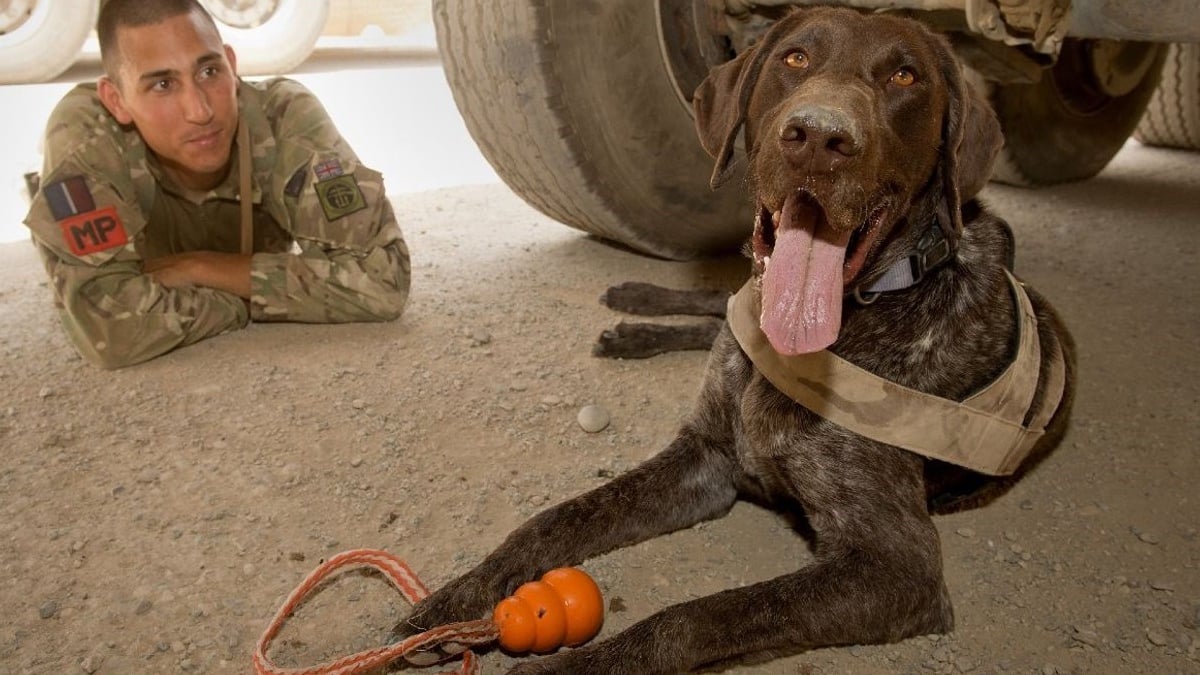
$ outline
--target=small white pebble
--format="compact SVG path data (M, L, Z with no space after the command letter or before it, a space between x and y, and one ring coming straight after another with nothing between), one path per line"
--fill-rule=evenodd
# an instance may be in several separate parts
M596 433L606 428L610 422L610 415L606 409L597 405L589 405L581 408L577 416L577 422L584 431L591 433Z

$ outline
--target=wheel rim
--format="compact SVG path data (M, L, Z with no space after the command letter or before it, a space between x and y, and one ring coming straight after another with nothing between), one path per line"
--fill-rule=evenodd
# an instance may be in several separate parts
M1092 116L1104 109L1115 99L1132 92L1150 71L1157 54L1156 44L1148 43L1090 40L1067 40L1051 73L1053 85L1061 101L1070 112L1079 116Z
M271 18L277 10L280 0L204 0L204 4L215 18L226 25L242 29L254 28L263 24Z
M729 40L722 29L726 15L707 0L657 0L656 7L657 26L662 57L672 85L679 100L690 112L693 94L711 68L727 61L734 56Z
M1094 41L1091 53L1093 68L1098 84L1103 91L1113 97L1123 96L1133 91L1147 76L1156 60L1157 48L1150 43L1102 40Z
M20 28L32 15L36 0L0 0L0 35L11 33Z

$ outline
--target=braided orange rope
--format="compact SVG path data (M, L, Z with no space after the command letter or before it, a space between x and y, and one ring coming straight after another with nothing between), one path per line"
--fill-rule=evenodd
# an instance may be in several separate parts
M291 614L320 582L335 572L343 569L367 567L380 571L410 603L415 604L429 595L428 591L408 566L399 558L385 551L366 549L357 549L335 555L311 572L290 595L275 616L260 639L252 657L256 675L355 675L384 665L403 657L419 665L428 665L417 653L441 644L454 643L467 647L494 641L499 636L496 624L488 619L447 624L410 637L401 642L356 653L325 664L300 669L282 668L274 665L267 656L269 646ZM461 675L478 675L479 659L468 649L462 653Z

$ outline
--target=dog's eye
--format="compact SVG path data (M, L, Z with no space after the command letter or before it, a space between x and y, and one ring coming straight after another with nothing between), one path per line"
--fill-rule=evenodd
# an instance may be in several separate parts
M790 68L797 69L804 69L809 67L810 63L807 54L802 50L796 49L786 53L783 59L784 64Z
M914 71L905 67L894 72L889 79L889 83L902 87L908 87L914 84L916 80L916 75Z

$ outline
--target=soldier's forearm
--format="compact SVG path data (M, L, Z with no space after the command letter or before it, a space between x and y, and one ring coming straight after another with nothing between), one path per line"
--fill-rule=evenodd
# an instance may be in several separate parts
M251 267L251 256L207 251L194 251L146 261L143 269L162 285L172 288L196 286L220 290L248 300L251 293L250 271Z
M142 287L145 292L141 301L127 304L132 299L129 288L103 296L77 289L63 299L62 321L78 352L88 361L103 368L120 368L154 358L172 350L245 325L248 321L248 311L243 301L228 293L208 288L195 287L172 289L146 284L129 284Z
M323 252L310 250L301 255L283 254L257 254L253 264L251 306L252 318L257 321L288 321L318 323L391 320L399 316L407 300L410 280L410 265L407 251L402 241L372 249L364 254L340 250Z

